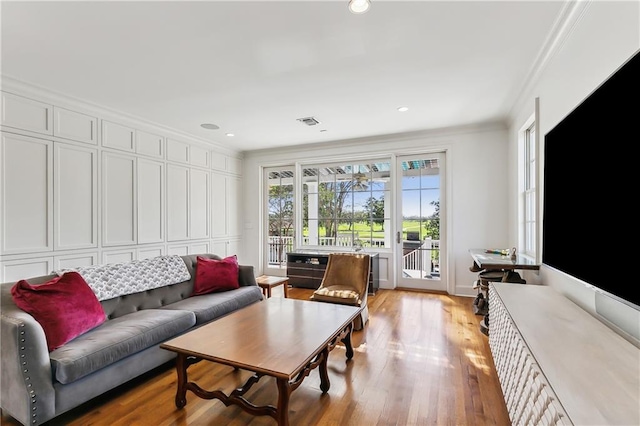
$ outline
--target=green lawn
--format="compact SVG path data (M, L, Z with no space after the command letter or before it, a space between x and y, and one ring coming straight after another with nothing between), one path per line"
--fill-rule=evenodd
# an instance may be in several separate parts
M368 238L371 231L369 225L361 222L356 222L353 226L353 232L363 238ZM405 220L403 223L403 237L406 237L407 232L420 232L420 222L416 220ZM374 224L372 238L384 238L384 230L382 229L382 225L378 224ZM343 234L349 234L352 230L345 224L341 224L338 229L338 233ZM319 227L319 236L326 236L325 227ZM304 228L303 235L308 236L308 228ZM424 232L424 227L422 231Z

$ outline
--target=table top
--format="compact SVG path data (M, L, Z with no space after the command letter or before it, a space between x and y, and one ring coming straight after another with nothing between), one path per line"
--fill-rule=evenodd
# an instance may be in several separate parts
M281 298L270 298L251 305L180 336L161 344L161 348L280 378L292 379L358 315L362 308L336 304Z
M481 269L491 269L512 270L516 269L537 270L541 267L536 263L531 258L516 254L516 258L512 259L509 255L505 255L494 253L488 253L486 249L470 249L469 251L473 259Z
M256 278L256 280L257 284L262 285L274 286L277 285L281 284L285 282L289 279L287 276L283 277L277 276L272 276L262 275Z

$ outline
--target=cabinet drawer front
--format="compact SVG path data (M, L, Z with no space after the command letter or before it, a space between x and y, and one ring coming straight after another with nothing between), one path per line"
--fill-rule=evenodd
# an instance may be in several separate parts
M312 276L311 275L313 274L313 270L305 267L296 265L297 266L288 266L287 269L287 275ZM305 264L301 264L299 265L303 265Z
M299 287L313 289L317 289L320 285L320 281L316 279L305 277L293 276L289 276L289 284L293 287Z

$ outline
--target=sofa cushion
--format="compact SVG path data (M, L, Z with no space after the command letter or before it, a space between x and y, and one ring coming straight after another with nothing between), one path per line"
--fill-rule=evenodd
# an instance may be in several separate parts
M206 258L198 256L197 259L196 274L194 284L193 296L236 289L240 286L238 278L239 269L237 257L233 255L220 260Z
M32 285L25 280L21 280L14 285L11 290L12 298L17 306L34 317L42 327L46 337L48 349L50 352L106 321L106 316L96 296L80 274L76 272L67 272L42 284Z
M244 286L237 289L224 292L212 293L195 297L191 297L165 306L161 309L174 310L188 310L195 314L197 324L202 324L225 315L233 311L244 307L263 299L262 292L258 286Z
M50 353L50 357L54 376L56 380L63 384L68 384L117 361L175 336L187 330L196 323L193 312L174 310L149 309L136 312L108 321L96 328Z

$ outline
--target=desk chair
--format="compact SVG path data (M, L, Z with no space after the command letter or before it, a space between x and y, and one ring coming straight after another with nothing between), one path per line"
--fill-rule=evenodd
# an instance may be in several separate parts
M354 330L361 330L368 320L367 296L370 271L370 255L360 253L330 253L323 279L320 286L311 296L309 300L363 307L361 314L354 322Z

